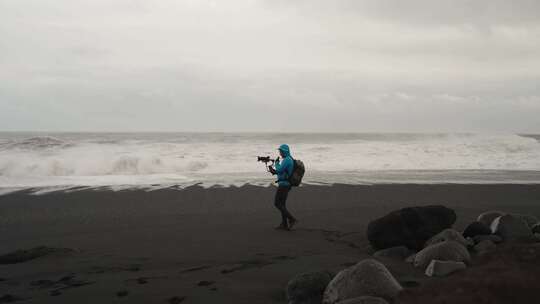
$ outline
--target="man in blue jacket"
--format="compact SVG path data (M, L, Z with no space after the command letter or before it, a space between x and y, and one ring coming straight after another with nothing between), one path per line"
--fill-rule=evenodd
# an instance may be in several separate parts
M291 189L291 185L288 178L292 175L294 167L294 162L291 156L289 146L283 143L278 150L283 159L280 163L279 156L275 162L275 172L271 172L277 174L278 181L277 179L278 186L275 197L275 207L281 212L282 220L281 224L275 229L285 230L289 230L297 223L297 219L290 214L286 207L286 202L288 194Z

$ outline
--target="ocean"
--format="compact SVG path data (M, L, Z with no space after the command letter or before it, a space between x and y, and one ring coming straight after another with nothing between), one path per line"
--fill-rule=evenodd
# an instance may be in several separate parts
M115 190L133 188L157 189L167 187L181 188L197 184L207 187L217 186L270 185L275 180L265 169L264 164L257 161L257 156L277 156L277 147L283 143L290 144L293 157L304 161L306 168L305 184L435 183L540 183L540 135L496 134L459 134L349 133L330 134L300 133L275 134L271 133L46 133L0 132L0 194L28 188L36 194L59 190L70 191L81 189L108 187Z

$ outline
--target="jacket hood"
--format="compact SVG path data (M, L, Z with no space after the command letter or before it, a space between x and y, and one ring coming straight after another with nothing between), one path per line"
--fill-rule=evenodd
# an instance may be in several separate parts
M288 145L287 144L283 144L279 146L278 150L283 151L283 152L285 156L285 157L290 156L290 149Z

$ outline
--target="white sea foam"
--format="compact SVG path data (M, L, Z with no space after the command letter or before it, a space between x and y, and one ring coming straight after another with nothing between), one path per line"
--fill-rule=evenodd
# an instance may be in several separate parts
M241 185L247 183L266 185L272 181L261 163L256 162L256 155L276 155L276 147L284 141L291 145L294 156L304 161L308 170L306 181L321 184L337 182L365 183L376 182L438 181L458 181L462 179L480 182L499 181L503 182L530 181L537 182L540 169L540 142L535 137L515 135L435 134L145 134L56 134L49 136L12 133L0 133L0 189L14 189L76 186L147 187L163 187L167 185L189 185L200 183L206 187L214 185Z

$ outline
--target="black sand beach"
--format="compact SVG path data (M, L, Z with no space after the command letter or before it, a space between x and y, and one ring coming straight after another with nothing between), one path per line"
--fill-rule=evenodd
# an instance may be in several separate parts
M461 230L482 212L494 209L540 216L540 185L410 185L337 186L304 186L292 190L288 202L289 210L301 220L293 232L277 231L272 228L279 223L279 215L273 204L274 188L250 186L206 189L196 186L181 190L165 189L149 192L140 190L57 192L37 196L22 192L0 196L0 254L41 246L70 249L21 263L0 265L0 296L11 295L0 302L19 299L24 303L285 303L284 289L289 279L299 273L323 269L340 270L359 261L372 253L365 232L369 221L402 207L441 204L457 211L457 221L454 227ZM421 271L389 266L399 282L415 281L420 290L426 283ZM534 291L538 286L524 286Z

